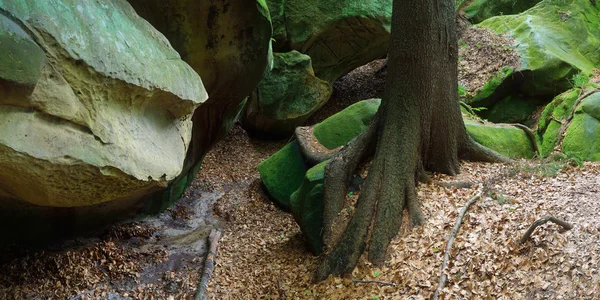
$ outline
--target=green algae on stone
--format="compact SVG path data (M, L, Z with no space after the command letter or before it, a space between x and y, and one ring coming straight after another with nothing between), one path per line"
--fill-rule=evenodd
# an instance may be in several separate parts
M573 75L581 71L587 74L591 74L593 68L599 68L600 62L600 8L587 1L544 0L525 12L516 15L492 17L479 24L501 34L507 34L515 40L516 49L521 58L521 71L527 70L531 72L523 73L525 78L520 90L529 95L550 95L567 90L572 86L569 80Z
M479 143L511 158L532 158L534 154L533 148L530 140L526 133L521 129L515 127L503 125L486 124L465 120L465 124L467 131L472 138Z
M311 249L315 255L321 254L323 250L323 240L322 236L323 220L323 191L325 167L329 161L324 161L308 170L302 184L299 189L292 194L290 198L290 208L291 212L306 238L307 238Z
M308 168L305 163L299 147L296 141L293 141L264 161L259 164L258 167L261 179L267 190L274 200L284 207L289 207L290 196L301 186Z
M274 54L274 61L273 68L267 72L255 91L251 94L243 115L243 124L245 128L251 131L265 134L279 136L293 133L294 129L302 124L329 99L332 89L329 83L316 77L313 70L310 57L295 51Z
M475 0L464 9L464 12L473 23L479 23L487 19L495 16L510 15L521 13L534 6L542 0Z
M318 141L324 146L329 149L333 149L346 144L366 129L375 115L381 102L381 99L370 99L358 102L350 106L338 113L328 118L314 127L314 134Z
M44 65L46 61L45 53L25 31L19 25L0 13L0 45L3 51L0 57L0 79L16 84L33 87L38 81Z

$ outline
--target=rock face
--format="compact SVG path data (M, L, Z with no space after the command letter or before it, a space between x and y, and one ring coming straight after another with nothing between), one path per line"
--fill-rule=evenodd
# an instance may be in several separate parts
M575 88L557 96L546 108L542 114L538 126L537 135L540 146L540 150L541 156L546 157L555 150L559 150L565 154L575 156L583 160L592 161L600 161L600 92L589 93L578 88ZM588 94L584 99L582 96ZM564 132L564 137L560 134Z
M79 207L138 198L166 185L181 172L191 136L191 113L208 97L200 78L178 55L163 36L137 15L126 2L118 0L102 2L84 0L74 4L69 1L0 0L0 40L9 52L0 62L0 196L3 207L22 202L49 207Z
M479 23L487 19L495 16L510 15L521 13L534 6L542 0L474 0L471 4L464 8L464 12L473 23Z
M517 15L492 17L479 24L491 29L500 34L507 34L514 39L517 51L521 57L520 82L518 88L524 94L530 96L552 96L571 87L569 80L574 74L581 72L592 75L592 69L600 67L600 54L597 50L600 46L600 9L590 1L579 1L567 2L560 0L543 0L529 10Z
M275 45L275 52L286 52L290 50L296 50L311 57L316 75L321 79L332 82L341 76L358 67L386 54L391 22L391 16L392 0L384 0L365 1L357 0L325 1L317 0L268 0L267 2L273 17Z
M162 209L177 200L198 172L202 158L214 143L224 136L238 116L245 104L244 100L256 87L262 78L270 57L270 41L272 30L269 13L264 0L241 0L223 1L201 0L128 0L138 14L146 20L166 37L183 58L201 77L210 97L194 112L192 139L185 161L182 173L169 184L168 188L161 192L154 194L151 200L154 211Z
M329 83L318 78L314 74L310 57L295 51L285 53L275 53L273 63L273 68L269 71L249 98L243 114L243 123L245 128L254 132L276 135L290 134L327 101L331 95L332 88Z

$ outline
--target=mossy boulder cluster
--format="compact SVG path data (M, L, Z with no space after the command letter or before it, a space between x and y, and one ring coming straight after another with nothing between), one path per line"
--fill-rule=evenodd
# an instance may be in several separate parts
M205 9L190 11L185 1L162 1L170 10L146 0L146 12L171 16L175 9L192 14L185 18L149 22L139 16L131 5L124 0L102 1L74 1L0 0L0 42L4 51L0 59L0 225L5 239L15 238L42 239L78 232L122 219L160 210L177 199L197 172L201 158L237 115L245 95L255 88L267 64L271 29L268 11L263 2L245 1L230 1L228 9L211 7L213 1L192 1ZM214 11L210 23L193 28L190 23L205 18L209 11ZM199 114L201 121L192 123Z
M258 88L249 99L243 121L246 129L265 135L288 135L317 109L330 99L332 82L350 71L386 54L390 33L392 0L362 1L353 0L331 1L267 0L272 17L273 27L274 68L265 77Z
M292 50L296 50L311 57L315 74L320 78L331 82L352 70L377 58L386 54L391 24L392 0L375 0L371 1L351 0L330 1L314 0L266 0L273 18L275 43L274 48L275 52L286 52Z
M279 205L290 210L308 240L312 250L317 254L322 251L323 243L321 233L322 225L324 169L327 161L318 164L314 166L307 165L296 141L292 142L258 165L261 178L268 192ZM380 99L363 100L350 106L320 123L315 125L313 133L320 144L329 149L333 149L346 144L365 130L375 115L380 104ZM501 153L514 158L529 158L534 156L532 144L526 134L520 129L510 126L499 126L472 121L467 121L466 126L469 133L475 140Z
M600 68L600 54L597 50L600 46L600 8L591 1L578 1L544 0L539 2L533 1L512 1L520 3L513 8L532 5L529 9L514 15L506 15L506 11L494 9L483 15L478 25L488 28L499 34L505 34L514 40L515 47L521 59L521 67L517 70L504 69L488 83L474 99L473 105L487 107L489 111L480 114L486 118L491 115L490 120L506 122L523 120L523 115L534 110L536 105L544 105L555 95L573 87L572 77L579 73L591 76L595 68ZM470 12L476 11L481 12L498 5L510 4L509 1L476 1L464 10ZM494 105L501 105L492 112ZM507 108L512 111L503 113Z

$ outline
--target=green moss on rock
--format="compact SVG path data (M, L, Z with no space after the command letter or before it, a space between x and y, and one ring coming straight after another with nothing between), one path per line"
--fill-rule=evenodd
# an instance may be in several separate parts
M470 102L472 106L477 107L490 107L497 102L506 96L510 92L506 85L511 85L506 78L511 78L514 72L513 67L505 66L494 75L491 79L487 81L484 85L476 94Z
M562 145L562 149L563 153L573 155L587 161L600 161L600 93L596 93L583 100L580 106L576 109L574 117L566 132Z
M290 208L293 215L301 230L308 240L311 249L317 255L321 254L323 250L322 227L323 229L323 188L325 167L329 161L324 161L308 170L302 184L299 189L292 194L290 198Z
M350 106L338 113L328 118L314 127L314 134L318 141L324 146L329 149L334 149L347 143L366 129L376 113L382 100L378 99L371 99L358 102Z
M261 179L267 190L274 200L284 207L289 207L290 196L301 186L308 168L305 163L297 142L293 141L277 152L266 160L260 163L258 167Z
M500 153L512 158L532 158L534 154L531 142L526 133L522 130L518 128L510 126L500 126L491 124L487 125L476 122L465 120L466 129L469 134L475 141Z
M314 70L318 77L331 82L354 69L386 54L390 34L392 0L375 0L369 1L353 0L330 1L326 0L268 0L269 8L274 10L273 19L277 50L281 51L296 50L308 55L312 58Z
M554 149L558 140L558 135L562 122L566 122L573 110L576 102L580 94L581 90L577 88L565 92L555 97L546 107L542 113L538 125L537 134L536 134L538 142L540 145L540 156L545 157L555 150Z
M489 110L483 112L482 116L491 122L498 123L521 123L526 121L529 117L543 101L538 99L526 98L518 96L509 96L504 98L497 103Z
M285 53L275 53L273 68L267 73L254 92L250 96L243 115L243 121L244 127L252 131L272 135L284 135L291 134L295 128L303 123L330 98L332 88L329 83L316 77L313 70L310 57L295 51Z

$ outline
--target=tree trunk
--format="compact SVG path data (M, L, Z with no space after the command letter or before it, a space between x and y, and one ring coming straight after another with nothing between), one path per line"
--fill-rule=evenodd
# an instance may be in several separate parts
M421 224L423 220L416 194L416 180L425 176L425 170L453 175L459 173L459 157L491 161L506 160L503 156L476 143L467 135L461 114L457 93L457 41L455 23L454 0L393 0L392 28L385 93L377 116L369 127L357 140L371 140L376 143L375 156L348 226L333 248L327 251L317 271L317 280L325 279L329 274L351 273L368 244L368 258L375 263L382 263L388 245L400 229L403 210L407 208L413 224ZM329 238L334 217L338 214L348 187L348 173L353 172L357 165L356 159L365 156L350 145L336 155L326 170L324 196L324 237Z

